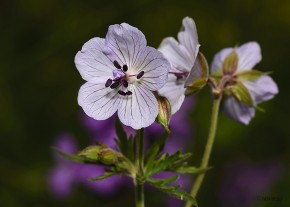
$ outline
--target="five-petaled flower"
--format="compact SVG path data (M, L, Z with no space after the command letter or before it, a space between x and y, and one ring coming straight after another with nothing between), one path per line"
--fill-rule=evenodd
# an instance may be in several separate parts
M103 120L109 118L118 110L118 116L122 123L136 129L147 127L153 123L158 114L158 104L153 92L163 87L167 80L170 64L158 50L148 46L144 35L140 30L125 23L110 26L105 39L96 37L85 43L82 48L77 54L75 58L75 64L83 79L87 81L80 89L78 97L78 103L84 110L87 115L97 120Z
M261 61L261 50L259 44L255 42L250 42L235 48L227 48L223 49L215 55L214 59L211 66L211 70L212 76L218 80L220 88L222 88L227 96L225 98L223 107L223 111L231 118L239 122L247 125L254 116L257 104L268 100L274 97L278 92L278 87L271 77L266 74L256 70L252 70L255 65Z
M169 61L171 65L171 67L169 71L168 80L164 87L159 90L160 95L165 96L169 101L171 105L171 113L173 114L180 109L185 97L186 86L186 82L190 75L195 75L195 73L190 72L195 69L195 62L199 49L198 37L194 20L186 16L183 20L183 29L178 34L178 41L172 37L168 37L163 40L159 48L159 49Z

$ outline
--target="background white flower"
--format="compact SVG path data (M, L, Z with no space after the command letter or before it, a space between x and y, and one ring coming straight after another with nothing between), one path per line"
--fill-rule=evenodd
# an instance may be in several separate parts
M160 95L165 96L169 101L171 105L172 114L179 110L184 100L185 96L184 94L186 90L185 86L185 82L187 78L195 63L196 57L198 53L199 49L198 38L194 21L190 17L185 17L182 22L183 26L182 30L178 34L178 41L172 37L168 37L163 40L159 48L159 49L169 61L171 65L171 67L169 71L168 80L164 87L159 90Z
M168 71L170 66L168 62L159 51L151 47L146 46L147 42L142 32L126 23L111 25L105 39L96 37L90 40L83 45L82 50L77 53L75 59L75 64L83 79L87 81L80 89L78 97L78 103L84 110L87 115L97 120L103 120L108 118L118 111L119 118L123 124L130 126L135 129L139 129L151 125L154 121L158 113L158 104L153 92L161 88L167 82Z
M230 117L235 120L239 122L247 125L254 116L255 114L255 109L256 105L260 103L268 100L274 97L278 92L278 88L276 84L271 77L265 74L261 74L258 78L255 78L241 81L241 84L246 87L249 93L252 100L253 106L243 103L239 101L233 96L229 95L225 98L223 106L223 111ZM261 61L261 50L259 44L255 42L249 42L236 48L227 48L223 49L215 55L214 59L211 66L211 73L222 74L223 72L223 65L226 58L234 49L238 57L238 63L235 71L231 74L227 74L234 82L239 80L239 76L242 76L253 69L254 66Z

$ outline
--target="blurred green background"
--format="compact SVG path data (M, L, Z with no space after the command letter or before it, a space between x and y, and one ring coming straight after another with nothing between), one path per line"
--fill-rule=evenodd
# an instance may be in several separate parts
M261 196L279 196L282 201L257 201L251 205L259 207L290 206L290 178L289 174L290 138L290 95L289 91L290 63L290 0L256 0L199 0L173 1L159 0L119 1L115 0L105 1L92 0L82 1L49 0L45 1L26 0L20 1L0 0L0 70L0 107L1 111L0 120L0 205L5 207L40 206L106 206L101 204L112 198L102 198L80 187L76 191L73 196L64 200L55 199L48 191L46 178L48 170L54 165L50 148L55 137L63 131L73 133L84 147L88 141L87 136L82 128L79 117L82 110L77 104L77 93L83 81L74 64L74 56L84 43L92 37L104 37L110 24L126 22L140 29L145 35L150 46L157 47L165 36L176 36L181 26L182 17L189 16L195 20L202 51L210 62L214 54L223 48L255 40L261 44L263 60L256 68L265 71L273 71L272 77L279 84L280 94L272 100L262 105L266 112L257 114L248 127L235 123L222 114L218 127L218 132L211 160L214 169L207 175L198 198L200 206L222 206L218 194L228 163L234 163L238 160L250 160L254 163L266 163L270 161L279 163L280 169L279 177ZM197 103L191 114L196 133L191 143L194 156L193 160L197 165L201 157L209 124L209 117L211 106L211 100L208 87L196 97ZM124 192L115 198L115 203L111 201L110 206L127 206L133 204L125 200L133 197Z

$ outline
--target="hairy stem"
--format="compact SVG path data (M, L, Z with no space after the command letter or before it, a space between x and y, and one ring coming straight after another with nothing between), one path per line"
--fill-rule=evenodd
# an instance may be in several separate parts
M205 147L204 153L202 159L201 166L199 167L203 168L203 169L208 167L208 165L212 149L216 133L217 124L218 120L219 108L221 100L222 97L220 96L216 97L215 98L213 104L211 118L211 123L208 136L207 143ZM202 184L205 174L206 173L203 173L198 175L193 186L191 190L191 195L195 198ZM185 206L188 207L192 206L191 205L190 201L189 203L188 201Z

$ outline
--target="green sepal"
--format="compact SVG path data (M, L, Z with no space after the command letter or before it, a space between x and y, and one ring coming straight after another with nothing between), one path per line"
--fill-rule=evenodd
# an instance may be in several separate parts
M266 74L266 73L256 70L246 70L248 71L243 71L239 72L235 75L237 75L237 81L243 82L244 81L250 81L255 80L261 77L261 76Z
M96 181L105 179L112 176L116 174L117 173L113 172L109 171L111 172L106 172L102 175L97 177L87 179L90 181Z
M236 84L229 87L228 86L228 91L240 102L254 107L254 104L250 94L248 90L242 83L238 82Z
M209 75L209 67L206 59L204 55L200 52L199 52L196 58L194 65L189 74L185 82L186 89L185 94L187 96L194 94L200 91L206 85Z
M93 160L89 160L83 157L79 157L79 156L66 153L60 150L55 147L51 147L52 149L53 150L59 154L67 159L75 162L84 163L95 163L95 161Z
M235 48L234 50L233 50L233 51L228 54L224 61L222 67L224 75L225 74L233 74L237 71L238 63L239 60L238 55Z

